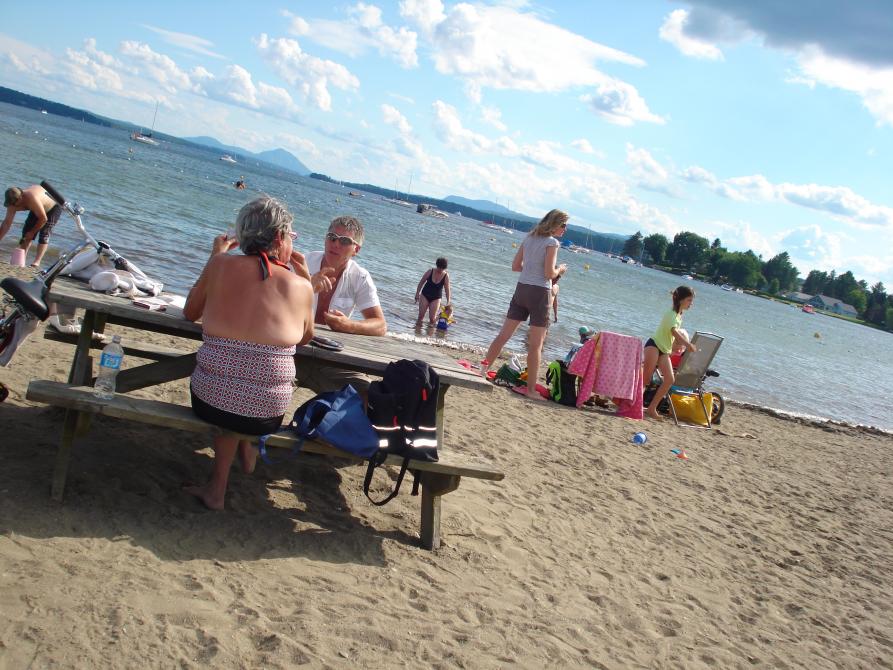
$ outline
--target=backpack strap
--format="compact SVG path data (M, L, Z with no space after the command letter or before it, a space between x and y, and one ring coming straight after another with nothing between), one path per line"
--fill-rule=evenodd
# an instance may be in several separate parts
M403 459L398 477L393 490L389 495L382 500L377 501L372 498L369 491L375 469L383 463L387 456L387 452L382 451L376 456L370 459L365 478L363 490L367 498L376 506L383 506L397 496L409 464L410 458L407 457ZM413 487L413 494L417 495L418 479L418 475L416 475L416 481Z

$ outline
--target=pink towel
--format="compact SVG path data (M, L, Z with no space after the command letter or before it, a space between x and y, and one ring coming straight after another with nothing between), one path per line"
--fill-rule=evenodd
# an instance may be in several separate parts
M581 406L593 392L611 397L618 407L617 414L628 418L643 419L642 394L642 374L643 350L641 341L637 338L609 332L602 332L590 340L577 352L568 368L568 372L582 377L577 397L577 407Z
M630 400L634 398L636 385L641 386L641 374L637 377L636 370L641 370L643 359L643 346L639 338L610 332L601 332L602 351L598 365L598 373L595 381L594 392L600 395Z

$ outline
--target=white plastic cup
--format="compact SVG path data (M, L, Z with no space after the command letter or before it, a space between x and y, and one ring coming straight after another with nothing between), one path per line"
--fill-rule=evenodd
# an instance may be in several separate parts
M20 248L15 248L12 252L10 260L10 264L13 266L24 267L26 259L26 251Z

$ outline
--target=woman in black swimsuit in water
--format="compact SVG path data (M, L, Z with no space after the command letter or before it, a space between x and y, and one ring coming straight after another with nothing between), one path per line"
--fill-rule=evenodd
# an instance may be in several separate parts
M445 291L447 304L451 304L451 292L449 276L447 270L447 259L441 257L436 260L436 267L428 270L421 279L416 289L415 302L419 304L419 312L416 327L421 327L425 312L428 311L429 319L428 323L432 326L436 323L436 317L442 296Z

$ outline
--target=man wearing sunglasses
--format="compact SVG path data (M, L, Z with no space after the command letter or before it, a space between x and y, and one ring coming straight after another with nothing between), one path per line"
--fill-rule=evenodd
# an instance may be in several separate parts
M364 229L359 220L348 215L333 219L324 238L325 251L308 252L305 257L314 293L314 323L328 325L333 331L378 336L386 335L387 325L371 275L353 260L364 243ZM350 383L362 394L368 386L365 376L307 361L302 363L298 373L301 384L319 393L339 389L346 383ZM352 319L351 315L357 309L363 320Z

